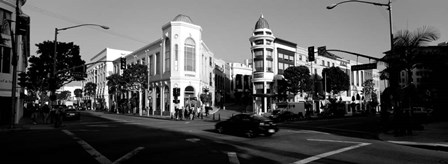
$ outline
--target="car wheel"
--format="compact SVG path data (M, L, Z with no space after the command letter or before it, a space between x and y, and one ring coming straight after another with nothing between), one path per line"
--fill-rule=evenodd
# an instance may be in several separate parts
M217 127L216 126L216 130L217 132L222 134L223 132L224 134L224 128L221 126Z
M251 138L255 137L255 132L254 134L253 130L249 130L245 133L246 137Z

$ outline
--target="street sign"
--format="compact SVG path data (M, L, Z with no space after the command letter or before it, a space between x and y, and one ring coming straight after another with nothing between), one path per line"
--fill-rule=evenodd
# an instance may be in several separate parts
M376 69L377 67L377 63L371 63L367 64L355 65L351 66L351 69L352 71L361 70Z

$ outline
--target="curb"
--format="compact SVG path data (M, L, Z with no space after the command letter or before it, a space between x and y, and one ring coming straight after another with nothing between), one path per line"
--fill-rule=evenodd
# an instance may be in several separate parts
M401 141L397 141L387 140L386 142L402 145L415 147L420 148L428 149L432 150L447 151L448 153L448 144L434 143L427 143L419 142Z

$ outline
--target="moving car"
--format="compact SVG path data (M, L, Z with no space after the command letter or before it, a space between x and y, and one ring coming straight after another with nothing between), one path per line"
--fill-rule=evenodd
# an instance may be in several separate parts
M297 120L301 117L297 114L292 113L294 112L288 111L276 110L271 113L273 114L269 116L269 119L273 120L275 122L292 121Z
M228 133L226 132L232 133L243 134L247 137L251 138L261 134L266 136L270 136L276 133L279 129L276 124L275 124L270 120L267 118L261 116L250 114L237 114L228 119L224 121L218 122L215 126L215 130L219 133Z
M74 108L67 108L69 109L65 109L63 116L64 116L63 119L66 120L80 120L80 111L79 111Z

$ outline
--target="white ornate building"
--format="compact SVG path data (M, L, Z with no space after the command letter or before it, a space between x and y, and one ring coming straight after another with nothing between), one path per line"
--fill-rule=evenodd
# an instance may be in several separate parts
M83 95L84 99L85 100L90 100L94 105L95 103L93 110L97 107L101 107L105 108L110 109L109 96L107 82L106 77L110 76L114 71L114 67L112 61L120 58L121 57L131 53L130 51L121 50L109 48L106 48L91 58L87 64L90 63L87 67L86 74L87 72L87 77L82 83L83 88L89 82L97 84L95 97L91 97ZM85 90L83 89L83 94L85 93Z
M180 88L179 106L184 106L185 100L189 98L193 99L197 98L203 93L203 89L207 88L212 95L212 100L214 100L214 75L213 71L215 67L214 62L214 55L202 39L202 27L193 23L190 17L185 15L179 14L172 20L162 26L161 37L152 42L125 56L127 64L138 63L147 65L149 76L148 89L143 88L127 93L127 97L131 97L136 96L138 100L137 107L132 107L131 112L135 112L141 115L161 115L170 116L174 111L174 103L173 88ZM120 58L114 61L114 72L120 72ZM148 106L149 111L142 110Z

